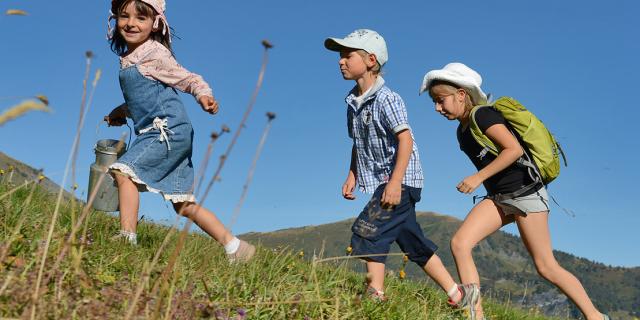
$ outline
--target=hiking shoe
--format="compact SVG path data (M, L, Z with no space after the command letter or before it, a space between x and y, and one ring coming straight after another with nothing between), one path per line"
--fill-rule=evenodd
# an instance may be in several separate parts
M480 320L476 318L476 306L479 300L480 294L480 289L478 284L464 284L458 285L458 289L462 296L460 300L456 303L450 300L448 302L451 306L457 309L461 309L468 310L470 316L470 320Z
M240 244L238 248L235 253L227 254L227 257L230 263L243 263L249 261L254 255L256 250L255 246L252 245L244 240L240 240Z
M372 301L380 303L383 302L387 301L387 297L385 296L384 292L376 289L372 287L367 287L365 294L365 296L372 300Z

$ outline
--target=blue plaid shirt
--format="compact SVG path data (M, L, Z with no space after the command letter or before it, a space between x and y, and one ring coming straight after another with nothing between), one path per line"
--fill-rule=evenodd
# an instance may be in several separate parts
M356 97L358 93L357 86L346 96L348 129L349 137L353 139L357 156L357 182L362 192L373 193L378 186L388 182L394 169L398 144L396 134L404 130L410 130L405 106L401 97L384 85L384 80L380 76L372 90L379 89L367 95L359 107ZM412 151L402 184L412 187L423 188L423 175L417 147L414 139Z

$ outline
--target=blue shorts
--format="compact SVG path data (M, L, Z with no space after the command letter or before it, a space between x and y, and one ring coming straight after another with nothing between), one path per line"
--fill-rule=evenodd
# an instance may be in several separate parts
M420 201L421 189L402 185L401 203L389 210L381 208L380 203L386 184L382 184L375 191L371 199L355 221L352 227L353 234L351 239L352 255L372 255L389 253L390 245L395 241L410 260L423 267L438 248L434 243L425 237L420 226L416 220L415 204ZM366 257L365 260L385 263L386 255Z

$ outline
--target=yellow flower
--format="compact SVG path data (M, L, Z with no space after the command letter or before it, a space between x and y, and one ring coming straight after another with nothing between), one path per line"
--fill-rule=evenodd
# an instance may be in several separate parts
M9 173L10 172L14 170L14 166L12 165L11 164L8 168Z
M403 262L405 263L409 262L407 261L409 260L407 255L404 255L403 258Z
M351 254L353 250L351 246L348 246L346 249L347 254Z
M304 257L304 251L301 251L298 253L299 257L302 257L300 258Z
M78 188L78 187L77 183L74 183L74 185L72 187L73 190L77 190Z
M4 175L5 171L2 169L0 169L0 175Z
M38 177L38 181L40 182L45 179L45 176L43 174L39 174Z
M405 271L404 270L400 270L399 275L400 279L405 279L406 275Z

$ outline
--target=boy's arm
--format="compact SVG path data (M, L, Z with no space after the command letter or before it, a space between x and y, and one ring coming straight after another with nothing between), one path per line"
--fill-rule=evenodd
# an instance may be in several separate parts
M355 188L356 181L357 163L357 157L356 148L353 144L351 155L350 167L347 178L342 188L342 194L345 199L352 200L356 198L353 192Z
M413 148L413 139L408 128L397 133L396 136L398 140L398 145L396 153L396 160L394 169L382 195L381 204L383 208L388 208L399 204L401 199L402 184Z

